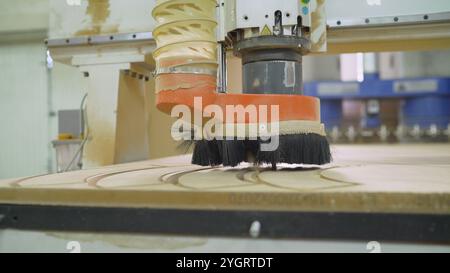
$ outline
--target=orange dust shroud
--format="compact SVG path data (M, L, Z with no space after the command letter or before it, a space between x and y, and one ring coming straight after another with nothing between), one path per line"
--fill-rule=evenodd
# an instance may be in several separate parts
M224 94L216 92L216 77L208 75L188 74L161 74L157 76L156 84L157 96L157 108L161 111L170 115L173 108L178 105L185 105L196 111L204 111L205 107L212 105L219 105L225 114L227 106L234 106L241 105L245 107L253 105L259 109L260 106L267 106L269 110L271 106L279 106L279 121L315 121L320 122L320 101L318 98L300 95L244 94ZM202 109L194 109L194 97L202 97ZM248 117L246 117L246 123L248 123Z

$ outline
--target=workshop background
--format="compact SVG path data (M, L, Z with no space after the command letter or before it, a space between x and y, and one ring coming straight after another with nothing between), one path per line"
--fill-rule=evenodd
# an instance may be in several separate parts
M44 41L48 36L49 29L53 27L49 20L51 11L48 0L19 0L15 1L0 1L0 179L29 176L57 172L55 153L52 141L58 138L58 111L68 109L78 109L87 90L87 83L84 76L77 68L53 61L47 51ZM381 79L429 77L450 77L450 51L378 53L377 57L379 61ZM307 56L304 61L304 78L306 83L313 81L352 81L360 79L363 72L361 66L365 56L356 53L339 56ZM150 143L148 157L152 159L181 153L176 147L176 143L170 140L169 133L157 129L169 125L172 120L154 110L150 119L149 134ZM229 72L228 87L231 92L241 92L241 68L240 61L229 54ZM399 104L388 104L384 115L396 117ZM358 127L359 122L355 121L353 126ZM346 110L351 111L351 102Z
M1 67L0 80L0 143L1 148L0 157L0 178L6 178L42 174L55 171L55 153L51 143L57 135L57 118L56 114L59 109L71 109L79 107L85 89L82 76L76 69L60 64L47 62L47 52L44 41L47 37L49 25L49 3L45 0L22 0L18 1L0 1L0 63Z
M0 0L0 252L250 252L450 252L450 2L446 0L130 0ZM279 150L266 152L261 139L221 141L220 136L230 137L231 132L208 134L218 138L181 142L174 141L172 132L180 133L169 114L175 105L205 111L206 107L193 106L194 96L202 98L222 110L228 106L280 106ZM259 122L234 120L228 123L269 128L259 114Z

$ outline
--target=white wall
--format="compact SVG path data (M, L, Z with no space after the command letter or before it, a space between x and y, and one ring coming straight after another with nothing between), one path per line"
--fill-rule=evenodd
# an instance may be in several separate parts
M450 77L450 50L438 50L436 51L406 52L383 52L378 54L380 69L380 74L382 79L410 78L421 77ZM341 73L341 61L339 55L332 55L330 56L307 56L302 59L304 63L303 68L304 81L318 81L341 80L342 76L348 80L352 78L344 75L357 75L356 68L349 68L354 70ZM355 56L356 59L356 54L348 54L348 56ZM352 80L357 80L355 76Z
M326 81L339 80L341 79L340 68L340 61L339 56L331 55L332 56L325 55L327 56L307 56L303 58L303 76L305 82L314 81Z
M402 52L384 53L380 54L381 77L384 79L403 78L426 77L450 77L450 50L442 50L440 51L418 52Z
M0 5L0 179L45 174L54 170L55 166L53 149L49 143L57 137L57 118L54 114L61 109L78 109L86 89L82 75L77 69L57 63L51 71L46 68L46 49L43 42L47 36L49 12L48 0L21 0L11 1L1 0Z
M66 109L77 109L80 107L81 101L83 97L87 92L87 82L82 73L77 68L63 64L59 63L55 63L54 68L50 72L51 81L52 85L51 87L53 110L56 111ZM53 133L54 133L56 137L57 131L56 129ZM57 125L56 121L54 125Z
M54 171L55 163L54 152L50 142L57 138L57 111L64 109L78 109L83 96L86 92L85 81L80 72L75 68L56 63L52 70L48 70L46 66L46 49L40 40L35 42L0 44L0 179L43 174Z
M4 178L33 175L46 173L48 169L49 143L48 117L47 104L48 98L45 59L45 49L42 43L37 42L17 43L0 45L0 178Z
M36 40L45 36L49 23L49 17L48 13L49 5L48 0L16 0L12 1L2 0L0 2L0 42L7 40L16 40L21 39L32 40Z

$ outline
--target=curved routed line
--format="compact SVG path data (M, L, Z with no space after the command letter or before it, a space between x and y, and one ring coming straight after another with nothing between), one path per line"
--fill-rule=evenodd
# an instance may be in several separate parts
M212 170L216 168L204 168L202 169L196 170L177 173L176 174L169 177L168 182L173 185L184 189L200 191L215 190L225 189L232 188L237 188L241 187L254 186L252 185L241 185L225 186L217 187L201 188L189 186L187 186L181 183L180 180L183 176L185 176L189 174L195 173L208 170Z
M331 169L338 168L336 167L330 167L332 168L322 169L314 169L314 171L318 171L318 174L319 178L332 181L335 182L341 183L346 185L344 185L324 187L312 189L304 190L285 186L281 186L264 180L260 177L259 173L268 172L272 170L267 170L260 172L258 172L254 175L256 175L256 179L262 183L268 186L273 187L280 189L288 190L297 192L302 193L310 193L325 190L355 186L360 184L358 184L344 181L335 181L331 179L328 179L322 176L322 172L327 171Z
M240 181L245 182L250 184L203 188L199 188L185 185L180 182L181 178L187 175L203 171L217 169L210 167L186 171L167 173L159 177L159 184L143 185L133 185L136 186L143 187L158 186L166 184L171 184L182 189L195 190L199 190L203 191L208 190L217 190L234 188L249 187L260 185L264 185L275 188L292 191L303 193L308 193L332 189L357 186L362 185L359 183L350 182L338 179L330 178L324 175L323 172L343 167L341 166L337 166L324 169L313 169L320 172L318 174L321 179L344 184L344 185L326 187L304 190L285 186L281 186L265 180L260 177L260 173L272 171L271 170L251 169L245 169L240 171L236 174L236 178ZM85 178L82 182L37 185L40 186L48 186L78 184L86 183L90 186L99 189L109 189L97 184L102 181L102 180L117 175L142 171L169 168L175 166L152 166L154 167L142 168L138 168L130 170L113 172L114 173L100 174ZM23 187L21 184L27 181L37 178L47 176L45 175L39 175L14 181L9 184L12 187L19 188ZM245 178L246 174L254 172L252 176L253 180ZM120 188L134 187L132 185L127 185ZM187 166L185 165L181 165L178 167Z
M254 182L256 181L251 181L244 178L244 175L250 172L253 172L253 170L249 171L250 170L244 170L235 175L239 181L248 182L252 184L240 185L236 185L224 186L204 188L199 188L185 185L180 182L180 179L184 176L194 173L207 170L212 170L217 168L203 168L199 169L190 171L181 172L177 172L166 174L160 177L160 181L167 183L169 183L173 185L184 189L193 190L205 191L210 190L217 190L235 188L250 187L259 184ZM166 180L163 178L167 176L171 176Z
M339 183L343 183L348 185L348 187L354 186L358 186L362 185L361 183L351 182L346 181L338 179L328 177L323 174L326 171L328 171L340 168L355 167L362 167L365 165L361 165L357 166L337 166L328 168L324 170L320 173L320 178L326 180Z
M144 168L139 168L130 170L113 172L114 173L101 174L89 177L84 179L84 182L88 184L89 186L94 187L100 189L108 189L97 184L103 179L118 175L123 174L140 171L151 170L167 168L167 166L152 166L154 167Z
M9 182L9 186L13 187L14 188L21 188L22 186L21 184L27 181L37 178L45 177L49 175L47 174L43 175L38 175L21 179L14 181L10 183Z

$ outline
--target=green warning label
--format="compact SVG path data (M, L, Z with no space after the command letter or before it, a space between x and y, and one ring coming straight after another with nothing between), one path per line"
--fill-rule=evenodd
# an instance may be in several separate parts
M270 29L268 25L265 25L261 32L261 35L264 36L272 35L272 31Z

